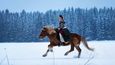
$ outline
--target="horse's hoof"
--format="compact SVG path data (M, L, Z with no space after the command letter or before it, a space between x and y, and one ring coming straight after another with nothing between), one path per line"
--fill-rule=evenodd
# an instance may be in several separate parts
M64 56L67 56L68 54L69 53L65 53Z
M73 56L73 58L80 58L80 56Z
M48 55L43 55L43 57L46 57Z
M77 57L80 58L80 56Z
M80 56L77 56L77 58L80 58Z

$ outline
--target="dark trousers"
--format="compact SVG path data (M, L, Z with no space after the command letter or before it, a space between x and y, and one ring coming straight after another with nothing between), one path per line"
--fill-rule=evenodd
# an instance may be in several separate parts
M56 28L55 31L56 29L57 35L57 39L60 40L59 33L61 33L63 37L65 42L70 41L70 31L66 28L62 29L61 31Z

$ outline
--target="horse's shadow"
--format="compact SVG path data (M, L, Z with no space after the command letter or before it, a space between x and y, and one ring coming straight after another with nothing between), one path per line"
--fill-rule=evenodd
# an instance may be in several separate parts
M64 60L75 59L87 59L91 57L86 57L82 56L84 57L81 56L80 58L77 57L79 56L75 56L71 57L67 58L69 57L61 57L57 58L56 56L56 58L54 57L50 58L52 57L48 58L41 58L39 59L43 59L54 60L52 59L60 60Z

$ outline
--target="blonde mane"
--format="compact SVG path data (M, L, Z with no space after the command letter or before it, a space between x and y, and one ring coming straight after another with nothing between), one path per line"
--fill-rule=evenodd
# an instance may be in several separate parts
M53 27L49 26L45 26L45 28L46 28L48 33L51 34L56 33L56 32Z

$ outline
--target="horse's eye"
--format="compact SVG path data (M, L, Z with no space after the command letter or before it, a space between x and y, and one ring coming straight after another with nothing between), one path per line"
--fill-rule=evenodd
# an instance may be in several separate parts
M45 30L47 28L42 28Z

